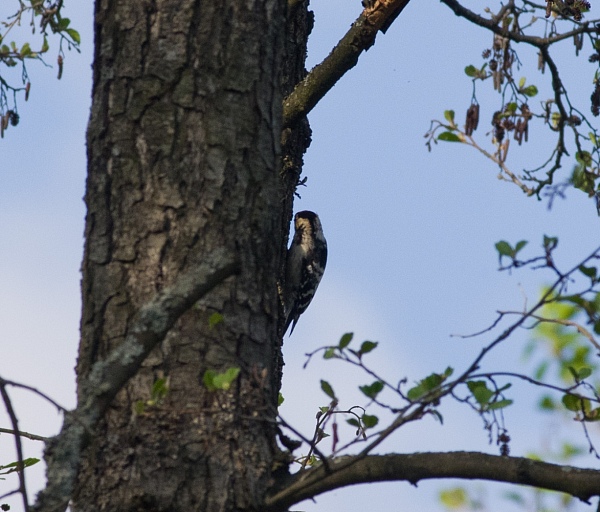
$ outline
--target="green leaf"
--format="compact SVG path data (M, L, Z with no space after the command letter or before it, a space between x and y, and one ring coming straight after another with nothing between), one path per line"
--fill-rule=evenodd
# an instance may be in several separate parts
M551 250L555 249L558 243L558 238L556 237L549 237L545 235L544 236L543 241L543 245L544 249L551 251Z
M453 371L452 367L448 367L443 374L433 373L420 381L417 386L410 389L407 393L407 398L414 401L419 399L425 395L439 387Z
M66 31L67 33L72 39L76 44L80 44L81 41L79 32L74 29L70 28L67 28Z
M516 111L518 107L517 103L515 102L509 102L506 106L504 110L510 114L514 114Z
M432 409L430 412L432 416L436 419L443 425L443 416L436 409Z
M151 392L151 396L154 401L158 401L165 397L168 392L167 378L158 378L153 384Z
M568 366L568 370L571 375L573 378L573 379L577 381L578 379L578 374L576 370L572 366Z
M534 376L536 380L542 380L546 373L549 367L549 361L542 361L535 371Z
M516 244L514 252L517 253L527 245L528 241L524 240L521 240Z
M535 85L531 85L527 87L526 86L523 90L522 88L523 95L524 94L529 97L533 97L537 95L538 94L538 90L536 86Z
M13 472L18 471L21 467L26 468L38 463L40 459L29 457L31 458L24 458L21 464L18 461L3 465L0 466L0 470L8 470L6 471L2 471L0 474L9 474Z
M282 393L280 391L278 394L278 406L281 406L285 400L285 399Z
M48 51L49 49L49 44L46 36L44 36L44 39L42 47L40 51L40 53L44 53Z
M444 116L447 121L451 124L454 125L455 111L451 110L445 110L444 112Z
M553 112L551 115L551 122L553 127L556 128L557 128L562 118L561 114L558 112Z
M475 66L471 65L467 65L464 70L466 75L470 77L476 77L478 73L478 69Z
M323 355L323 357L324 359L328 359L337 358L336 347L331 347L327 349L326 349Z
M359 422L359 421L354 418L351 418L346 420L346 422L352 426L357 427L355 428L360 428L361 426Z
M20 53L21 57L25 57L31 54L32 53L30 45L28 42L24 43L20 51Z
M378 342L368 341L364 341L361 345L359 352L359 356L361 356L370 352L375 349L378 345Z
M457 135L454 133L449 131L445 131L438 135L437 140L451 142L463 142L461 138Z
M581 409L581 398L570 394L565 394L562 398L562 402L565 407L569 410L575 412L579 412Z
M525 503L525 499L522 495L517 492L513 491L509 491L509 492L504 493L504 497L508 500L518 504L519 505L524 505Z
M519 86L518 84L519 89L522 89L524 86L526 82L526 77L521 77L519 81Z
M366 429L375 427L378 423L379 421L377 416L372 415L364 414L361 419L363 424Z
M419 399L427 393L427 391L423 385L420 384L408 390L407 394L407 398L412 401L415 401Z
M440 500L443 505L450 509L457 509L466 508L469 502L467 493L465 489L461 487L456 487L456 488L444 490L441 491L439 497Z
M568 370L576 381L580 381L588 377L592 374L592 369L588 367L583 367L576 369L574 367L570 366L569 365Z
M485 381L468 381L467 386L471 392L473 396L480 405L487 405L494 394L493 390L488 389Z
M379 381L374 381L371 385L359 386L360 391L369 398L375 399L379 393L383 390L384 386L383 382Z
M209 317L208 322L209 328L213 329L214 327L223 322L224 318L223 315L217 312L213 312Z
M491 403L488 408L490 410L495 410L504 408L512 404L514 400L508 399L504 399L496 402Z
M591 154L587 151L578 151L575 156L578 163L585 167L591 167L593 163L593 160Z
M139 400L135 402L134 407L134 414L136 415L140 415L144 414L146 406L146 404L143 400Z
M599 407L589 411L586 415L586 421L592 421L597 422L595 421L600 421L600 407Z
M338 343L338 348L343 349L347 347L353 339L354 333L345 333L341 338L339 344Z
M209 391L226 390L230 389L231 385L240 373L240 368L230 367L224 373L219 373L214 370L206 370L203 377L203 382Z
M507 256L511 257L514 255L515 251L509 243L503 240L498 242L495 245L496 249L501 256Z
M561 457L564 459L568 459L576 456L585 454L585 450L580 447L564 442L561 448Z
M595 267L586 267L583 265L578 266L578 270L584 274L586 276L593 280L595 280L597 276L597 268Z
M64 30L66 30L70 23L70 19L68 18L61 18L58 23L58 29L59 31Z
M595 147L598 147L598 140L594 132L589 132L589 136L590 140Z
M541 410L546 411L552 411L556 409L556 404L554 403L554 399L550 396L548 395L544 395L539 402L538 406Z
M510 258L514 258L516 252L508 242L501 240L494 245L499 255L499 260L501 261L502 256L506 256Z
M588 367L581 367L583 368L579 368L578 373L580 381L581 380L588 378L592 373L592 369Z
M336 397L333 389L331 385L326 381L321 379L320 384L321 382L321 388L324 393L332 399L336 400Z
M436 388L442 383L444 379L442 375L436 373L432 373L432 374L426 377L422 382L425 387L428 391L430 391Z

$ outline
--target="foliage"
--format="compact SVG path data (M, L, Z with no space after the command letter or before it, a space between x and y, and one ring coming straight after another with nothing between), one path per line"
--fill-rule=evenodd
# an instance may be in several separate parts
M600 329L598 319L600 308L600 281L596 265L600 257L600 248L568 271L562 271L555 262L554 252L558 245L557 237L544 236L541 244L542 254L523 260L520 256L529 242L522 240L514 245L504 240L495 244L502 270L547 268L557 276L555 282L542 290L541 297L535 305L522 311L501 311L496 322L477 336L490 333L504 320L512 315L518 318L488 344L466 369L458 373L452 368L429 374L408 387L406 377L393 384L368 364L366 355L378 347L378 343L367 341L357 344L352 333L345 333L336 345L323 347L307 355L306 366L318 352L327 361L339 361L361 369L372 380L357 387L367 401L344 410L338 408L340 397L330 382L321 380L321 389L332 402L319 410L313 439L301 439L309 445L309 454L296 459L302 466L324 463L358 443L367 443L360 453L367 453L400 427L429 415L443 422L440 405L449 398L465 405L481 418L490 443L497 445L501 455L509 455L511 438L503 414L504 409L511 406L518 397L510 394L513 381L521 381L544 390L544 397L540 404L545 410L556 410L581 425L588 451L599 457L586 425L600 419L600 399L597 368L593 348L600 349L595 336ZM485 356L519 328L529 329L534 336L526 351L530 358L540 345L549 348L532 377L526 374L503 372L481 372L479 368ZM440 500L446 508L475 510L482 507L482 497L473 498L468 487L455 487L441 491ZM354 437L344 441L334 417L340 414L350 416L347 422L356 428ZM569 503L570 497L536 489L529 494L551 505L556 497L563 505ZM585 452L585 448L575 445L571 440L562 444L561 455L563 463ZM381 424L377 410L393 413L393 420L378 431L371 428ZM507 499L526 503L531 499L523 491L514 491ZM332 448L329 454L317 447L322 440L333 436ZM594 324L594 334L584 327L583 323ZM576 291L565 292L575 284L579 285ZM555 377L548 371L555 366ZM541 458L532 452L531 458Z
M599 135L587 111L593 116L600 114L600 73L597 66L600 62L600 34L598 20L584 20L590 8L589 2L562 2L549 0L544 6L525 0L504 2L494 11L486 6L484 15L476 14L454 0L443 0L455 13L492 32L493 40L489 47L483 49L480 63L467 65L463 71L471 79L472 95L463 127L456 121L454 110L445 110L444 121L434 120L426 135L429 151L438 141L459 142L476 149L498 166L500 179L514 183L529 196L539 197L543 191L551 200L557 195L562 196L566 188L573 187L581 190L591 197L597 193L600 174L600 156ZM551 51L554 45L570 43L574 46L576 57L586 46L590 62L596 67L585 76L591 96L587 105L573 103ZM512 138L519 146L528 142L530 133L544 129L554 136L554 143L537 167L516 172L507 163ZM521 74L522 62L516 49L517 45L528 47L537 53L538 69L542 74L549 69L551 94L539 100L540 88ZM474 135L480 124L480 104L477 98L479 87L488 84L499 96L498 104L489 120L493 128L486 135L492 145L492 150L485 149L483 142ZM574 156L575 171L559 183L555 184L555 175L563 165L563 158Z
M79 51L81 38L79 32L70 25L70 19L63 16L64 0L53 2L49 0L19 0L17 10L0 23L0 136L4 137L4 131L10 126L15 126L19 124L18 101L18 92L27 101L32 86L27 70L27 61L38 60L45 64L45 57L49 55L51 35L58 39L58 48L56 53L57 77L61 79L65 55L64 49ZM23 41L22 28L26 23L31 27L31 36L29 41Z
M211 391L224 390L228 390L240 373L240 368L231 367L223 372L218 372L215 370L206 370L203 377L203 384Z

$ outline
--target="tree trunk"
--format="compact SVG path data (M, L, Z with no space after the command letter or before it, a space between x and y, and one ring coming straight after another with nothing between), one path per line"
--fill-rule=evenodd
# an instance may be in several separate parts
M73 504L73 510L222 511L260 509L270 477L275 449L274 429L280 369L278 276L281 268L295 177L281 180L280 157L282 91L280 86L284 48L284 2L280 0L143 0L97 0L95 10L95 49L93 103L88 132L88 162L86 238L82 288L83 301L82 336L77 369L79 382L87 375L93 362L103 358L126 337L133 314L193 263L218 247L225 247L240 259L241 272L222 283L179 320L162 344L148 358L139 372L119 393L85 451ZM221 372L234 366L242 371L229 390L209 391L202 380L207 369ZM304 48L297 55L303 71Z

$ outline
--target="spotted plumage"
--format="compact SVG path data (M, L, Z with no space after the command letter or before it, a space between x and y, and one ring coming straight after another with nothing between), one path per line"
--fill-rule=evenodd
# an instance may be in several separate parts
M284 334L291 324L290 336L300 316L307 308L313 298L324 272L327 259L327 243L325 239L319 217L312 211L301 211L296 214L294 219L295 233L287 255L285 283L283 297L286 319Z

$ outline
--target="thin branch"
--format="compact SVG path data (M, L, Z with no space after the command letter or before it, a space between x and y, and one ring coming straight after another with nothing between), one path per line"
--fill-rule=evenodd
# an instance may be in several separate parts
M19 491L22 496L24 508L24 512L29 510L24 471L24 459L22 447L21 438L18 427L18 420L14 410L4 382L0 380L0 393L11 422L15 434L15 444L17 455L17 470L19 481Z
M538 320L539 322L554 323L566 326L574 327L581 335L588 339L593 346L600 350L600 345L595 339L593 335L586 329L583 326L576 322L564 319L548 318L530 314L529 317ZM527 313L515 311L506 311L505 314L511 314L522 315Z
M15 381L4 379L0 377L0 383L23 389L30 391L44 399L57 408L59 412L65 412L68 410L59 404L43 392L29 385L23 384Z
M415 486L420 480L446 478L475 479L520 484L567 493L586 502L592 497L600 495L600 472L594 469L581 469L569 466L557 465L529 459L485 454L474 452L450 452L439 453L394 454L361 458L354 456L342 457L330 462L330 472L320 467L297 473L289 479L286 487L269 496L266 501L268 512L280 512L297 503L325 492L354 484L387 481L408 481Z
M383 33L411 0L378 0L373 8L367 8L352 25L350 29L322 62L312 69L283 102L283 112L284 126L289 127L307 115L344 74L355 66L361 53L367 50L374 44L377 33L380 29Z
M95 363L86 379L80 386L80 398L78 407L65 415L65 421L61 432L47 444L46 455L48 484L40 494L32 510L48 512L64 512L71 497L77 476L81 453L87 444L90 434L107 409L114 397L137 371L146 357L156 345L162 341L175 322L201 298L228 277L239 271L239 262L224 249L218 249L187 271L179 275L173 285L162 290L151 300L140 308L134 317L124 342L110 353L106 359Z
M496 163L500 168L510 179L508 179L501 175L503 180L512 182L520 188L526 195L530 196L534 194L535 190L526 186L505 164L502 158L493 155L478 145L471 136L464 134L464 143L471 146L476 149L489 159Z
M457 16L462 17L475 24L491 31L503 37L517 42L521 42L529 44L538 48L551 45L560 41L568 39L576 35L587 33L595 33L596 29L594 28L593 23L587 22L582 23L579 27L571 31L551 37L528 36L520 33L511 31L498 25L498 19L489 19L481 16L460 4L457 0L442 0L440 1L450 8Z
M32 440L39 441L43 441L45 442L50 438L30 433L24 431L20 431L16 432L14 430L10 429L0 428L0 433L2 433L14 435L18 434L19 436Z

